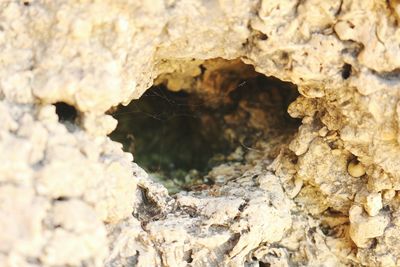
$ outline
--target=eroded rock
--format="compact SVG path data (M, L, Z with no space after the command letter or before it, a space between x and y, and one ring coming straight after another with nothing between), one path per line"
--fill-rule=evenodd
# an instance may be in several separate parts
M399 5L397 1L360 0L348 1L221 1L113 1L32 0L28 1L1 1L0 6L0 226L0 266L7 266L193 266L257 266L260 262L277 266L302 265L338 266L343 265L399 266L398 196L396 191L400 189L399 104ZM296 84L301 95L289 106L289 114L303 121L295 137L275 135L270 141L260 140L257 151L248 151L238 171L231 171L229 178L213 177L221 183L170 196L163 186L151 180L141 168L132 162L132 155L122 152L122 145L108 139L107 134L115 128L115 120L104 113L112 107L139 97L156 81L176 90L187 87L212 94L216 90L231 90L241 82L215 71L222 63L234 70L240 60L255 67L257 72ZM67 125L58 118L53 104L63 101L77 109L79 116L77 122ZM262 131L267 125L262 112L250 113L248 120ZM219 78L232 80L227 88Z

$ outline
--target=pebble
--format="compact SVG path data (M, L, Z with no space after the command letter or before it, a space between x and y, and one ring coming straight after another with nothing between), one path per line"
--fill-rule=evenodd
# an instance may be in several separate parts
M364 175L366 171L365 168L360 162L356 161L351 161L348 165L347 169L349 174L355 178L360 177Z

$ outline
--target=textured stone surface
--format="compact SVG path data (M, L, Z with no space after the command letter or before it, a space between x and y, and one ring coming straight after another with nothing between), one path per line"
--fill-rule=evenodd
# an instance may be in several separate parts
M367 265L372 266L396 266L400 264L398 211L400 182L399 113L400 68L398 23L400 6L397 1L369 0L246 1L156 0L141 1L109 0L28 0L26 1L0 1L0 230L0 266L124 266L132 263L138 266L243 266L258 266L260 261L275 266L303 265L314 266ZM296 84L301 95L289 108L289 115L303 120L294 140L282 144L282 150L274 160L255 156L241 167L234 177L220 186L170 197L162 186L151 181L144 171L131 162L133 156L122 152L121 147L106 136L117 123L104 113L113 106L139 97L158 78L174 90L194 84L193 78L201 74L200 64L212 58L239 59L254 66L258 72ZM61 100L75 106L79 112L80 123L69 127L58 121L53 104Z

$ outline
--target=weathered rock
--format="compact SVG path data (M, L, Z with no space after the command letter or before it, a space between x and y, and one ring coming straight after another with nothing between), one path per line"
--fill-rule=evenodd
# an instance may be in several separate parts
M400 189L399 102L400 78L399 37L399 5L398 1L362 0L253 1L149 0L144 1L32 0L28 1L0 1L0 227L0 266L124 266L130 264L141 266L257 266L259 261L277 266L301 265L324 266L356 265L398 266L400 262L398 213L399 205L396 191ZM123 152L120 145L105 136L116 127L116 121L104 112L115 106L136 99L157 80L176 90L186 87L212 92L220 83L207 83L222 59L229 59L233 70L239 59L254 66L259 73L296 84L301 95L289 106L289 115L303 120L298 132L291 142L284 138L265 143L264 156L250 151L240 169L220 184L200 191L182 192L172 199L162 185L152 182L144 171L132 162L132 155ZM53 103L64 102L76 107L80 122L68 123L59 121ZM270 149L278 143L283 150L274 160ZM262 129L265 125L254 114L249 120Z

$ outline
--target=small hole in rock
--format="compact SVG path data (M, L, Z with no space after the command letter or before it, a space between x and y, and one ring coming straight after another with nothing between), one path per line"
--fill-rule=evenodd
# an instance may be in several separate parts
M347 79L351 76L352 71L352 67L351 65L346 63L346 64L343 65L342 70L342 78L346 80Z
M291 118L287 112L288 105L298 96L297 87L290 83L281 81L273 77L267 77L255 71L253 67L238 60L231 61L215 59L206 62L199 67L199 76L194 78L187 83L182 83L181 89L170 85L178 84L183 75L172 76L168 74L157 78L154 86L147 90L138 100L133 100L128 106L120 106L109 111L118 121L117 129L109 136L114 140L123 144L123 149L133 154L135 162L145 169L153 179L164 184L171 194L183 190L194 190L195 186L217 183L219 182L209 173L215 166L245 163L256 157L275 157L279 153L280 145L288 141L298 128L300 121Z
M259 36L259 39L264 41L267 40L268 40L268 35L263 33L262 32Z
M369 249L372 250L376 248L378 244L378 242L376 238L372 239L372 240L370 244Z
M78 113L74 106L68 104L64 102L58 102L53 105L56 107L56 114L58 115L60 123L61 122L66 122L75 123Z
M192 257L193 251L191 250L187 251L185 251L184 254L184 259L187 263L191 263L193 262L193 258Z

